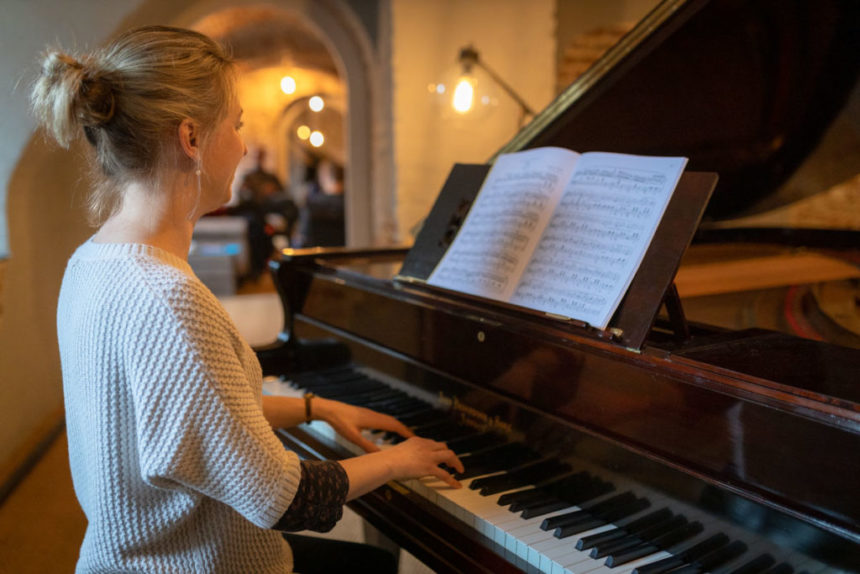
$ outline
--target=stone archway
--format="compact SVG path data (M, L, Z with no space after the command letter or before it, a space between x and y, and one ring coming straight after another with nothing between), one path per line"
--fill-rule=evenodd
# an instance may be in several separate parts
M383 107L383 101L388 99L382 80L387 75L380 65L369 35L350 8L341 0L319 0L312 2L297 0L275 0L266 4L299 14L317 30L328 45L338 67L339 76L347 83L346 163L349 167L346 177L347 198L346 202L347 246L365 246L390 244L397 239L391 172L393 160L390 142L392 129L390 115ZM255 2L242 0L199 0L174 17L174 25L189 27L208 15L224 9L255 5ZM387 3L381 1L380 8L387 11ZM389 32L382 30L379 36L383 36ZM387 40L382 40L380 44L387 44Z

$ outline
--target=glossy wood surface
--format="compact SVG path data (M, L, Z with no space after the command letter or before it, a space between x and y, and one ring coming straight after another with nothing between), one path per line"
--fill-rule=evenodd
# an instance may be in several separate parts
M738 523L753 530L763 525L820 558L838 557L840 567L859 568L860 546L860 515L855 478L860 472L860 405L854 380L860 352L756 329L737 333L694 327L692 339L680 346L656 329L642 352L632 352L613 343L579 335L569 325L494 305L391 281L398 261L389 254L379 262L364 257L351 264L339 254L328 260L298 259L288 276L301 276L305 292L287 307L295 310L294 357L306 348L326 359L308 364L284 359L283 349L270 349L260 354L264 368L270 375L349 361L370 366L423 389L451 397L509 426L528 444L548 453L593 457L597 463L666 489L672 495L698 505L719 503L721 513L739 512ZM358 511L382 528L411 529L415 544L431 535L410 521L407 528L398 513L420 513L425 502L410 501L409 494L398 493L399 510L377 494ZM493 552L492 542L473 534L455 543L470 549L464 553ZM437 564L441 571L471 571L457 567ZM342 349L340 356L329 353L329 346ZM300 447L306 439L290 434ZM310 341L329 339L318 348ZM453 550L444 544L442 554Z
M860 541L860 499L856 495L856 476L860 476L860 410L856 388L860 351L766 333L700 333L689 345L669 351L654 345L637 354L608 343L583 338L551 320L541 322L475 303L466 303L390 282L372 280L345 269L328 268L314 274L301 314L314 323L384 348L391 353L478 388L489 389L502 396L671 464L752 498L810 518Z

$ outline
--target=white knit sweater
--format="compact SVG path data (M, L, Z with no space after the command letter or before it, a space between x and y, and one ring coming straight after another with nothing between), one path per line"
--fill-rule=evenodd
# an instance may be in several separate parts
M75 252L67 267L59 299L58 330L63 376L71 467L76 493L89 522L76 571L81 572L289 572L293 555L279 532L268 530L289 507L302 476L298 456L285 450L263 416L261 406L261 370L257 359L215 297L195 276L186 262L156 247L130 244L99 244L90 240Z

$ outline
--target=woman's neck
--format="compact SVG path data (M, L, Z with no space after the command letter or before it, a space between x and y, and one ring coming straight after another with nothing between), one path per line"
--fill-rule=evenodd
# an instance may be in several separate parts
M175 186L169 186L172 190L153 189L137 184L130 184L124 192L121 208L102 225L94 237L94 241L101 243L137 243L155 246L171 253L183 259L187 259L196 217L192 219L188 217L194 207L192 194Z

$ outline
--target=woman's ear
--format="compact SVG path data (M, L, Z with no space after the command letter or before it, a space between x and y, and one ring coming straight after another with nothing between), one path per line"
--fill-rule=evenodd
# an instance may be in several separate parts
M200 136L199 129L196 123L186 117L180 124L178 130L179 143L184 153L193 161L197 161L200 156Z

